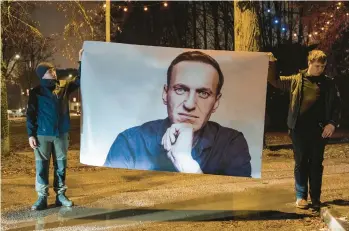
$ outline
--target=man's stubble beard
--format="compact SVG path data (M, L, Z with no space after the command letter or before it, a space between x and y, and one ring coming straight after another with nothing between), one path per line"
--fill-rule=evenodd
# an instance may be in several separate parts
M212 113L213 109L214 105L213 105L208 116L206 117L200 127L197 130L194 126L194 135L195 135L199 134L201 130L205 127L209 120L213 112ZM172 113L169 105L167 105L167 111L168 117L170 121L170 123L171 125L175 123L174 121L174 117L175 117L173 110Z

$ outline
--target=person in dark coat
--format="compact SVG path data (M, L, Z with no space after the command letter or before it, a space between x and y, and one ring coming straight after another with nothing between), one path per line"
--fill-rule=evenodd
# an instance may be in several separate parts
M29 145L34 149L36 164L36 178L35 187L38 194L38 198L31 208L33 210L41 210L47 208L47 201L49 185L49 164L52 153L54 168L54 179L53 186L56 193L56 205L71 207L74 203L65 196L67 187L65 183L66 178L67 158L70 125L69 104L69 94L80 87L80 79L81 61L82 49L79 54L79 69L77 77L67 80L57 80L56 70L53 64L46 62L40 63L36 69L36 73L40 80L40 85L37 86L30 90L27 111L27 130L29 138Z
M289 111L287 121L289 132L293 145L295 164L294 172L296 197L296 207L303 209L308 207L308 192L309 192L313 207L317 209L320 208L321 203L320 199L322 182L323 168L323 163L325 146L328 140L339 126L341 114L340 99L340 95L333 78L327 76L323 73L327 63L327 56L322 50L314 50L309 53L308 60L308 68L290 76L278 76L277 72L276 59L270 54L268 81L273 86L289 93L290 97Z

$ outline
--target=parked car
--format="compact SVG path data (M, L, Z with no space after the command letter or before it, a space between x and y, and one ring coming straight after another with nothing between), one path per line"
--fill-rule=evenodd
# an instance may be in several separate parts
M13 117L25 117L26 115L26 113L25 109L17 109L19 110L15 110L13 113Z

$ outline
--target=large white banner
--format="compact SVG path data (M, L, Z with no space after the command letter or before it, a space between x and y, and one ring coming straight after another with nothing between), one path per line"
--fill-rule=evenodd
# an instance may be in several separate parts
M88 41L84 43L83 49L81 85L82 105L81 148L80 161L84 164L117 168L211 174L260 178L267 80L268 58L265 53L249 52L240 52L158 47Z

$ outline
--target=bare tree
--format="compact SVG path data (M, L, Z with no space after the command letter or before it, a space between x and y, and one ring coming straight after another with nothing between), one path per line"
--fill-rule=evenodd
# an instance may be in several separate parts
M1 126L1 150L3 155L8 155L10 151L10 142L8 118L7 112L8 108L7 101L7 95L6 82L11 80L13 78L15 71L18 66L21 57L28 44L27 45L26 37L31 37L35 39L42 38L42 34L37 30L37 24L32 19L30 14L36 5L32 2L2 1L1 4L1 32L2 36L1 49L2 53L1 68Z

